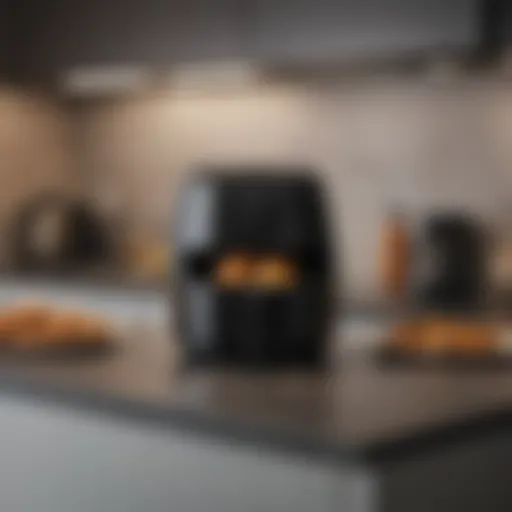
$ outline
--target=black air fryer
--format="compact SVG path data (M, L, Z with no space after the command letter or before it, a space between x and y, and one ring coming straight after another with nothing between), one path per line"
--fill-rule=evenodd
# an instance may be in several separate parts
M175 298L178 330L189 363L266 367L294 366L315 367L325 362L333 293L331 266L323 198L319 182L309 172L249 172L244 170L239 173L214 172L198 175L185 186L178 211L175 238Z

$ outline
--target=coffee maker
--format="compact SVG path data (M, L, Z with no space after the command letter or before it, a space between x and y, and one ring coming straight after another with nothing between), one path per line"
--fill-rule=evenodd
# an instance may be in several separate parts
M431 216L426 222L424 235L430 258L429 272L420 289L419 297L422 308L431 311L459 313L473 313L481 310L485 302L487 281L486 246L485 232L479 222L470 215L457 212L442 212Z
M250 169L213 170L196 174L184 185L175 219L174 298L176 309L176 328L189 364L267 367L299 366L316 368L325 362L333 307L333 269L325 201L320 181L311 171L298 169Z

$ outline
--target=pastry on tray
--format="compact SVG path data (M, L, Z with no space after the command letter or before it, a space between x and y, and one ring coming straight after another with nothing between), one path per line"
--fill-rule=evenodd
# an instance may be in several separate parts
M67 311L42 305L27 305L23 304L7 308L0 312L0 348L23 352L36 352L58 350L84 351L106 347L112 339L111 330L106 322L96 317L78 312Z
M499 354L503 351L505 339L503 335L504 331L491 322L453 319L447 318L430 318L406 321L395 326L391 331L389 348L394 351L405 355L438 356L474 356Z

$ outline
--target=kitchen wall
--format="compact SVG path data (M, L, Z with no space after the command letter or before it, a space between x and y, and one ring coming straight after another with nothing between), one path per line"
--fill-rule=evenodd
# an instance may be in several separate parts
M93 196L108 215L124 219L130 232L166 232L177 188L184 175L203 164L229 162L310 163L325 177L345 266L344 277L347 292L354 298L363 300L376 297L376 244L383 215L393 204L404 208L415 221L433 207L457 207L474 209L494 226L510 211L511 185L512 141L512 92L506 84L489 80L464 78L433 72L430 76L402 79L391 77L326 82L299 86L267 86L221 94L157 91L136 98L85 104L73 108L74 120L80 131L82 164L90 180Z
M386 211L397 205L408 212L413 223L434 207L459 207L475 210L494 227L502 228L509 213L512 193L512 91L505 81L434 74L420 78L375 77L364 79L259 86L225 92L153 90L130 98L64 103L31 93L0 87L0 237L4 242L0 250L0 264L9 257L8 231L18 207L29 195L49 189L89 195L112 222L119 220L130 235L168 235L174 200L184 175L208 163L232 163L311 164L325 179L339 241L339 250L344 263L344 287L351 297L362 300L376 298L377 247L379 228Z
M73 174L73 155L67 114L57 103L37 94L15 90L6 86L0 86L0 241L0 266L8 261L11 251L10 238L9 233L17 212L21 205L33 195L48 190L74 193L78 190L76 178Z

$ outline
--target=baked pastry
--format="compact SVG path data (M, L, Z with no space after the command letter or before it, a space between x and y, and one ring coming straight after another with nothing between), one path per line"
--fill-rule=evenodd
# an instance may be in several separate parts
M28 303L24 303L14 306L3 313L3 322L4 344L10 347L23 348L30 348L38 343L45 326L49 320L51 315L51 309L44 305Z
M492 353L498 350L500 334L499 328L491 323L438 318L434 318L400 323L391 330L391 344L393 348L403 351L427 355L483 355Z
M106 345L113 337L106 321L96 317L72 311L59 310L45 305L27 304L20 304L12 307L0 313L0 347L22 351L41 351L58 348L77 348L82 349Z
M82 347L88 344L94 346L107 342L111 337L105 322L90 316L86 316L71 312L62 312L54 315L46 327L43 338L43 343L49 346L57 347L59 346Z
M393 348L405 351L411 351L420 350L422 345L422 322L415 320L400 323L391 329L390 338Z

